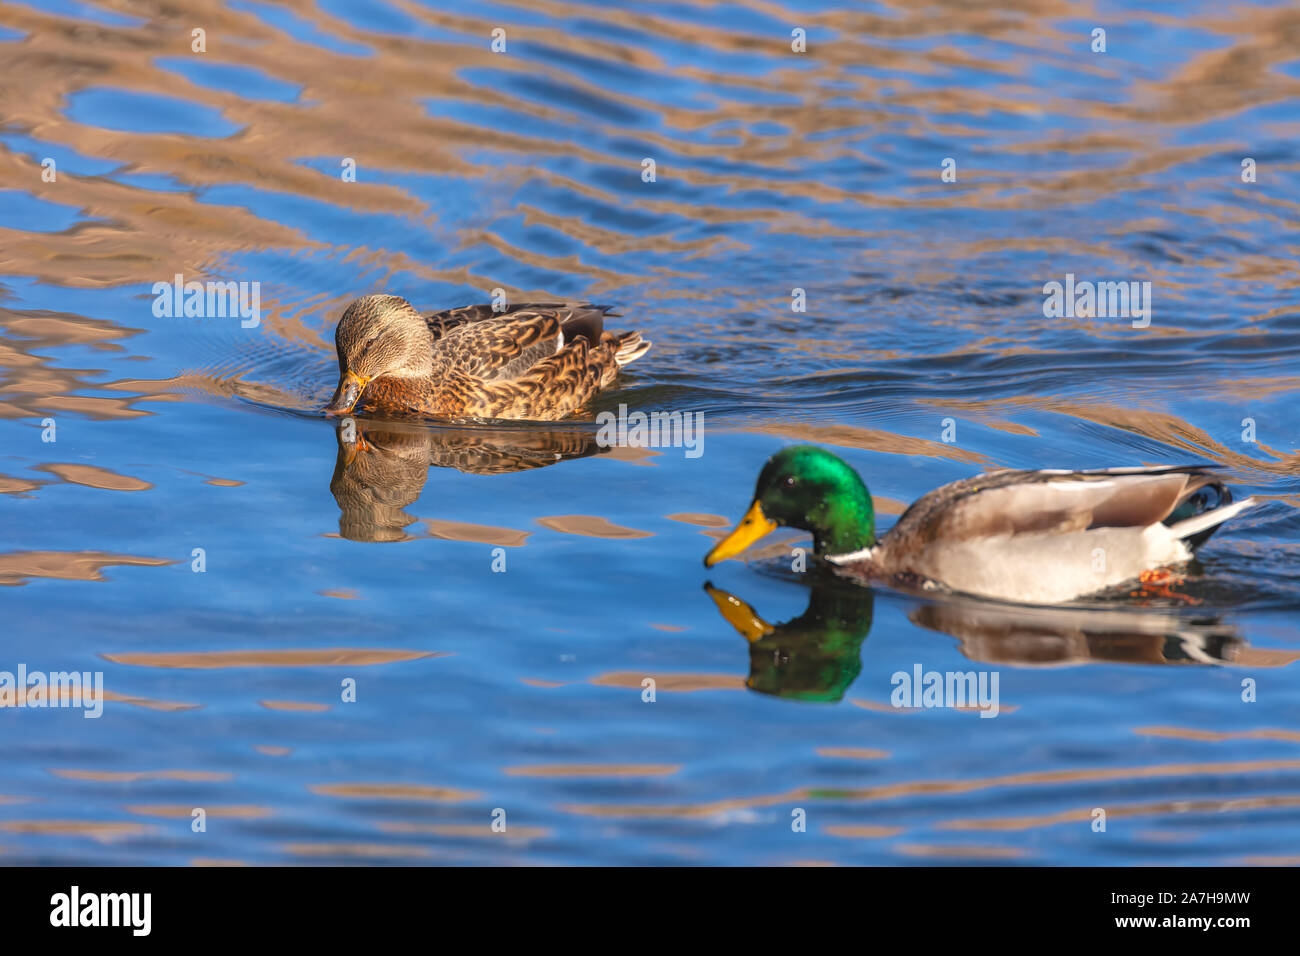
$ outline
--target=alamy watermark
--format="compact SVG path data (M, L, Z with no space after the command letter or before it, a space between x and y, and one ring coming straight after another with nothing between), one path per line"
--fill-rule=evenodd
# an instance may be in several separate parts
M211 318L240 317L242 328L254 328L260 324L260 282L210 281L204 283L196 281L185 282L183 275L177 273L171 282L162 281L153 283L152 291L154 295L153 314L157 317L188 317Z
M53 708L80 707L85 710L84 718L97 718L102 716L104 703L103 672L60 671L56 672L29 671L25 663L18 663L17 672L0 671L0 707Z
M897 708L935 708L939 707L980 709L980 718L996 717L999 712L999 672L953 672L923 671L922 664L916 663L911 673L898 671L891 675L891 683L894 687L890 697L891 705Z
M1043 285L1044 302L1043 315L1049 318L1074 317L1085 318L1131 318L1133 328L1147 328L1151 320L1151 281L1104 281L1095 283L1090 281L1076 281L1073 273L1067 273L1064 284L1053 279Z
M628 447L649 448L680 447L685 449L685 458L699 458L703 452L703 412L628 412L626 404L619 404L617 413L605 410L596 415L597 428L596 443L601 447Z
M68 893L56 893L50 897L51 910L49 921L52 927L129 927L135 937L149 936L151 931L152 894L147 892L100 893L82 892L78 885L72 885Z

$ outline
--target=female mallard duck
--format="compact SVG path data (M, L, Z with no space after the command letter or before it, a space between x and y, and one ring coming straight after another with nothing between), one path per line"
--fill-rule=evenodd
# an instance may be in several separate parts
M556 420L577 410L600 390L612 384L620 368L644 354L651 345L636 332L605 333L602 322L609 306L541 304L519 304L498 312L486 304L422 315L406 299L391 295L369 295L353 301L340 319L335 334L340 373L338 387L326 410L330 414L349 413L356 407L383 413L417 413L445 419L478 418Z
M738 526L705 556L708 567L738 553L782 524L813 532L815 553L837 567L837 573L864 580L880 580L911 587L942 588L995 599L1044 604L1064 602L1136 579L1146 572L1187 561L1219 525L1255 503L1248 498L1233 505L1229 491L1203 466L1135 467L1087 471L999 470L943 486L916 501L881 539L875 538L873 500L859 475L837 456L813 446L793 446L776 453L762 468L751 507Z

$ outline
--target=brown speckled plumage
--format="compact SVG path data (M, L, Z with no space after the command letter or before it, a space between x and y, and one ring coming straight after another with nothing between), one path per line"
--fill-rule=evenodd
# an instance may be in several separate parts
M341 382L328 410L335 413L356 409L389 414L415 413L442 419L492 419L555 420L570 415L616 379L620 367L643 355L651 345L636 332L609 333L602 328L607 305L519 304L499 312L484 304L422 315L404 299L389 295L370 295L351 303L335 330Z

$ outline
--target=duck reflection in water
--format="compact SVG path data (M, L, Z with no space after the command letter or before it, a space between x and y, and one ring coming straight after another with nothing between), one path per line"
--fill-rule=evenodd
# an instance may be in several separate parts
M1214 615L1185 616L1156 610L1029 607L954 597L943 601L925 601L907 614L914 624L958 638L962 654L972 661L1025 667L1112 663L1159 665L1220 665L1279 666L1264 652L1252 650L1233 627ZM806 611L794 619L775 625L764 620L753 607L736 596L706 583L705 588L723 617L749 643L750 671L746 686L761 693L800 700L838 702L862 670L861 649L873 621L873 590L810 572L812 586Z
M962 653L971 660L1020 666L1063 666L1090 663L1120 663L1161 665L1204 665L1245 663L1250 648L1235 629L1214 615L1181 615L1154 609L1079 607L1018 607L955 597L946 601L923 604L908 615L914 624L959 638Z
M339 529L341 536L355 541L390 542L410 539L405 528L417 519L404 510L419 497L431 467L447 467L478 475L503 474L547 466L566 460L589 456L602 451L591 429L579 426L549 427L532 425L464 427L433 427L395 422L378 422L346 417L336 426L337 456L330 487L340 509Z
M862 670L860 649L872 625L873 591L831 579L814 584L806 610L798 617L777 625L768 624L749 604L707 582L704 586L724 618L750 643L750 673L745 685L763 694L809 701L838 702Z

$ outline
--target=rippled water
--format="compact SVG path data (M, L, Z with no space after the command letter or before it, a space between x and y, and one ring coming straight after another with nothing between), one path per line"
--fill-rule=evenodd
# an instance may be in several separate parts
M3 670L102 670L109 700L97 721L71 709L5 708L0 714L0 860L9 862L1054 863L1295 862L1300 831L1297 426L1300 254L1300 11L1282 4L861 3L486 4L359 0L33 0L0 6L0 379ZM930 488L992 466L1071 467L1210 460L1264 503L1216 534L1179 590L1192 600L1114 599L1106 612L1032 610L831 587L784 573L787 535L755 561L702 569L699 558L746 506L760 462L791 439L831 445L863 473L887 517ZM363 423L370 452L349 463L320 408L336 384L331 329L348 300L384 289L430 309L487 301L498 287L514 298L610 301L656 344L595 407L704 412L705 452L595 448L590 425L430 428ZM916 668L998 674L1001 713L891 707L891 674ZM1044 317L1042 284L1066 278L1152 282L1152 320ZM155 317L153 283L185 279L260 282L262 321Z

